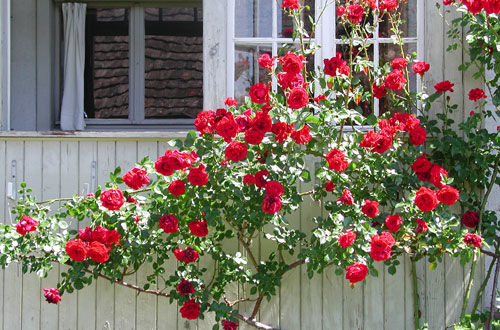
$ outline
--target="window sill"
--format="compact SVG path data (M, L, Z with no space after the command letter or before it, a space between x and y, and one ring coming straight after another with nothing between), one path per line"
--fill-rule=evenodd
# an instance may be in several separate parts
M61 139L68 140L135 140L166 140L178 138L185 138L189 130L195 127L180 128L167 130L155 131L151 130L139 131L64 131L57 130L51 131L0 131L0 140L10 140L14 139L21 140L56 140Z

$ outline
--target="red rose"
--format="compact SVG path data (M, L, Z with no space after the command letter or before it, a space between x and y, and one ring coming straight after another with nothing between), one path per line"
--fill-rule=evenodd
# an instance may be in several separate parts
M471 89L468 95L469 96L469 100L474 101L474 102L477 101L482 98L486 98L486 96L483 90L479 88L474 88L476 89Z
M478 212L470 211L466 211L463 215L461 219L462 219L462 224L467 227L472 228L474 228L478 225L479 221L479 214Z
M95 241L104 244L107 242L108 234L108 229L104 228L99 225L97 227L92 230L91 231L91 239L87 241L90 243ZM87 238L87 235L83 234L82 237L79 236L80 238L85 237Z
M304 79L301 73L293 73L279 72L277 78L278 76L278 83L283 91L289 89L303 87L304 85Z
M308 126L304 125L305 126L301 129L297 131L292 128L292 132L290 136L297 144L305 144L311 141L310 130Z
M445 169L440 166L434 163L429 172L430 174L429 182L435 186L437 187L441 187L443 185L441 181L442 181L442 177L440 176L445 175L443 176L448 177L448 173Z
M345 204L352 205L354 202L353 196L349 190L345 188L344 190L343 188L343 193L342 195L337 201L343 202Z
M262 83L258 83L250 87L249 95L251 99L251 101L255 103L262 104L267 103L269 100L269 88L266 84Z
M383 134L372 131L368 131L367 133L363 135L363 139L360 144L360 147L371 148L370 152L376 152L381 154L389 149L392 145L392 135Z
M232 97L227 97L224 102L225 105L230 106L237 106L237 101Z
M257 145L262 142L263 139L265 135L265 132L255 127L252 127L245 132L245 136L244 138L246 143L253 145Z
M452 187L447 185L443 185L437 192L437 199L442 203L447 205L451 205L455 203L458 200L459 196L459 191L456 189Z
M275 58L276 57L271 57L269 54L265 53L258 58L258 62L260 67L265 68L271 70L274 64Z
M358 24L362 22L363 14L364 14L363 7L358 4L352 4L347 7L347 17L351 22L353 24Z
M315 102L315 103L320 104L321 99L322 100L326 100L328 98L325 95L321 94L319 95L318 96L313 98Z
M379 213L379 208L378 210L379 203L376 201L365 200L362 209L362 211L366 216L371 217L376 217Z
M110 190L103 191L100 196L100 200L103 206L108 209L111 210L119 210L124 203L124 199L123 194L120 190L116 189L108 189Z
M417 173L422 173L429 172L432 166L432 163L426 158L426 154L422 154L424 155L418 157L414 162L411 167L411 169L415 171Z
M287 53L287 54L279 59L279 61L282 66L283 71L287 73L293 74L297 74L300 73L303 67L303 63L304 59L303 55L298 55L294 53L290 52Z
M307 92L304 88L300 87L296 87L298 88L294 88L289 92L288 97L287 103L290 108L295 109L299 109L306 106L308 104L309 96Z
M394 58L391 62L391 66L393 70L402 69L404 69L407 65L407 60L404 58ZM388 2L389 1L394 1L396 4L396 8L397 6L397 1L393 0L385 0L383 3L383 4Z
M443 5L451 5L453 2L453 0L443 0Z
M340 172L343 172L348 166L348 162L345 158L344 154L341 150L337 149L332 149L325 157L328 163L330 169Z
M209 177L205 170L205 165L201 164L196 168L191 168L190 170L187 178L189 182L193 185L197 186L201 186L206 185L209 179Z
M351 265L346 268L346 279L350 281L350 283L356 283L364 280L369 271L366 265L363 264L359 262L355 262L355 263Z
M283 122L278 122L274 124L273 124L271 132L272 131L275 135L274 139L279 143L283 143L288 137L288 133L289 135L291 133L293 129L293 125L288 125L287 123Z
M243 181L244 184L255 184L256 182L256 181L255 177L251 174L248 174L244 176Z
M268 176L271 174L266 170L261 170L255 174L255 178L257 187L262 188L266 186L267 182L267 181L264 177L264 176Z
M397 90L403 89L405 85L406 81L406 80L402 71L400 70L394 70L388 74L385 80L385 86L390 89Z
M54 288L46 289L48 288L43 288L45 300L49 303L58 304L59 301L61 301L61 297L58 290Z
M148 177L146 169L135 167L134 168L127 172L122 178L125 184L131 188L136 190L146 185L150 182L150 178Z
M216 126L216 130L217 134L223 137L226 142L230 142L236 135L238 133L239 127L239 126L234 117L232 113L228 112L217 122Z
M263 111L257 111L254 118L252 120L251 118L250 127L255 128L265 133L266 132L271 131L273 125L272 120L268 113Z
M223 330L237 330L239 324L235 322L227 320L222 320L223 328Z
M177 196L183 195L185 192L185 182L181 180L174 180L176 181L172 181L168 188L169 191L172 195Z
M411 131L410 131L409 135L410 139L410 143L414 145L420 145L424 144L426 137L427 133L425 129L423 127L419 126L418 127Z
M174 255L178 261L183 261L184 255L184 250L180 249L182 248L178 248L174 250Z
M103 244L99 242L95 241L91 243L90 244L88 251L88 257L89 257L94 261L98 263L103 263L107 261L109 257L108 254L108 248Z
M352 245L352 244L355 240L357 236L355 232L352 232L352 229L347 229L345 233L339 236L338 241L340 246L344 249Z
M382 82L380 86L375 83L377 82L374 82L372 86L373 91L373 95L374 97L379 99L383 97L387 93L384 82Z
M332 76L336 76L339 69L342 67L347 65L347 62L341 59L341 53L337 52L336 56L331 58L332 59L324 59L324 66L325 74L328 75Z
M490 15L491 14L499 14L500 12L500 1L498 0L481 0L480 2L486 13L486 14Z
M452 92L454 91L452 87L454 86L454 84L447 80L445 80L434 85L435 90L436 88L436 93L441 93L447 91Z
M203 220L201 221L197 219L195 221L191 221L188 225L191 233L196 236L200 237L204 237L208 235L207 221Z
M432 210L437 207L439 202L438 201L435 191L431 189L424 187L422 187L417 191L415 199L415 203L419 209L423 212L427 212Z
M213 134L214 128L215 128L215 124L216 116L214 111L212 110L206 110L199 113L198 114L194 122L194 123L196 130L200 132L201 137L204 133Z
M240 161L244 159L247 155L248 149L246 145L245 144L238 141L234 141L226 148L225 153L225 157L234 162Z
M325 183L325 189L326 191L331 192L335 189L335 184L331 181L329 181Z
M174 216L176 215L165 215L160 217L159 223L159 227L163 229L165 233L176 233L178 230L178 219Z
M469 245L472 245L478 248L482 247L481 246L482 239L480 235L475 234L471 233L466 233L463 239L463 242Z
M388 215L385 219L385 225L388 229L390 231L396 233L399 229L402 223L401 218L399 215Z
M383 231L380 235L376 234L372 237L371 242L371 247L370 256L376 261L383 261L389 259L391 256L391 251L392 247L395 243L393 236L388 232Z
M180 294L181 296L191 294L195 292L195 290L191 282L187 280L183 279L179 282L176 288L176 289Z
M279 196L271 195L267 194L264 199L262 203L262 207L263 211L267 213L272 214L279 212L281 208L282 204L281 200Z
M23 236L28 232L32 231L36 231L36 227L40 224L39 223L38 221L28 216L23 216L19 222L14 226L16 226L16 230L19 234Z
M416 219L416 226L417 224L416 230L416 234L419 234L423 232L427 232L428 228L428 226L426 222L424 220L420 219Z
M193 299L190 299L184 303L182 308L180 310L182 317L189 320L193 320L198 318L200 314L200 307L198 303Z
M281 184L277 181L269 181L268 183L267 181L265 188L268 195L278 196L282 196L284 192L284 190Z
M461 2L466 6L468 11L475 15L481 11L483 7L482 5L482 1L478 0L462 0Z
M416 73L414 74L420 74L422 77L426 71L427 72L430 68L430 64L429 64L424 61L416 61L412 66L412 70Z
M396 0L382 0L380 4L380 9L382 10L391 11L397 9L398 5L398 1ZM406 63L405 64L406 66ZM393 68L394 70L394 67Z
M183 261L187 263L191 263L196 261L198 258L199 257L198 252L190 247L187 247L186 250L183 251Z
M121 236L116 229L112 229L114 230L107 230L106 241L104 244L108 246L108 247L115 246L119 245L119 241L121 237Z

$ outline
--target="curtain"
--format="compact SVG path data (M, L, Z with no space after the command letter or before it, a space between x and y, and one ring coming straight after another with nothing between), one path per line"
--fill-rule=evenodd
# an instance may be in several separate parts
M85 26L86 4L82 3L64 3L62 6L64 30L64 78L63 95L61 109L61 130L83 130L85 125L84 118L84 76L85 54Z

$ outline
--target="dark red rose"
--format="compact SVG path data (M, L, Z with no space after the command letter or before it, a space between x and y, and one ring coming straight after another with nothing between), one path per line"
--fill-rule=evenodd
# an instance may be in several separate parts
M282 143L287 139L289 134L291 133L293 129L293 125L288 125L287 123L283 122L278 122L274 124L273 124L271 132L272 131L275 135L274 139L279 143Z
M254 118L252 118L250 123L250 127L255 128L261 131L266 132L271 131L273 123L271 118L267 112L261 111L257 111Z
M255 176L251 174L248 174L244 176L243 181L244 184L255 184L256 182Z
M385 219L385 225L388 229L390 231L394 233L396 233L399 229L402 223L401 218L400 216L396 214L397 215L388 215Z
M432 163L426 158L426 154L422 154L424 155L418 157L414 162L411 167L416 173L424 173L429 172L432 166Z
M230 106L237 106L237 101L232 97L227 97L224 102L225 105Z
M467 227L472 228L474 228L478 225L479 221L479 214L478 212L470 211L466 211L462 216L462 224Z
M339 245L344 249L352 245L352 244L355 240L357 236L355 232L352 232L352 229L347 229L344 234L340 235L338 239Z
M180 294L181 295L186 295L191 294L195 292L195 290L192 283L190 281L183 279L179 282L176 288L176 289Z
M347 65L346 61L342 60L340 52L337 52L335 57L333 57L329 59L324 59L324 66L325 74L331 76L336 76L340 68Z
M171 183L168 187L169 192L173 195L175 196L179 196L184 194L185 192L185 182L181 180L175 180L171 182Z
M293 74L297 74L300 73L303 67L303 63L304 59L303 55L298 55L294 53L290 52L287 53L287 54L279 59L279 62L282 66L283 71L287 73Z
M282 8L288 8L292 10L295 10L300 8L300 5L299 0L283 0L282 4ZM224 330L226 330L225 328Z
M376 261L383 261L389 259L391 256L391 251L392 247L395 243L393 236L388 232L383 231L380 235L376 234L372 237L371 242L371 247L370 256Z
M182 308L180 310L181 316L186 319L191 320L197 319L199 317L200 313L200 308L199 304L193 299L190 299L184 303Z
M394 70L388 74L385 80L385 84L386 88L392 89L395 90L399 90L404 88L406 81L406 80L402 71L400 70Z
M275 57L271 57L269 54L265 53L258 58L258 62L260 67L265 68L271 70L274 64L276 58Z
M330 169L340 172L342 172L347 168L349 163L348 162L345 158L344 154L341 150L337 149L332 149L325 157L328 163Z
M379 99L386 95L387 91L385 87L385 83L383 81L380 85L380 86L378 85L374 82L372 86L373 90L373 95L374 97Z
M352 205L354 202L353 196L349 190L345 188L344 190L343 188L343 193L342 195L337 201L343 202L345 204Z
M142 168L134 167L134 168L128 171L122 178L125 184L131 188L136 190L141 188L146 185L150 182L150 178L149 178L146 170Z
M437 192L437 199L442 203L447 205L451 205L455 203L458 200L459 196L459 191L456 189L452 187L447 185L443 185Z
M196 168L191 168L190 170L187 178L189 182L193 185L197 186L201 186L206 185L209 179L209 177L205 170L205 165L201 164Z
M481 246L482 239L480 235L475 234L471 233L466 233L463 239L463 242L469 245L472 245L478 248L482 247Z
M358 4L352 4L347 7L347 17L351 22L353 24L358 24L362 22L364 11L363 12L363 7Z
M267 103L269 100L269 93L270 89L269 88L266 84L262 83L258 83L250 87L249 95L251 99L251 101L255 103L262 104Z
M239 130L239 126L234 117L232 113L228 112L217 122L216 126L216 130L217 134L223 137L226 142L229 142L235 137Z
M416 234L421 234L419 233L427 232L428 228L428 226L426 222L424 220L420 219L416 219L416 226L417 224L416 230Z
M246 131L245 134L245 142L252 145L257 145L262 142L263 139L265 135L265 132L255 127L252 127Z
M184 250L180 249L182 248L178 248L174 250L174 255L178 261L183 261L184 255Z
M393 70L402 69L404 69L407 65L407 61L405 58L401 58L401 57L399 58L394 58L391 62L391 66ZM382 3L386 3L389 1L394 1L396 4L396 8L397 6L397 1L395 0L386 0Z
M201 221L197 219L195 221L191 221L188 225L191 233L196 236L200 237L204 237L208 235L207 221L203 220Z
M267 213L272 214L279 212L281 208L282 204L281 200L279 196L271 195L267 194L264 199L262 203L262 207L263 211Z
M222 320L223 328L223 330L237 330L239 324L235 322L227 320Z
M197 131L199 131L201 136L205 133L212 134L215 129L215 124L216 116L214 111L212 110L206 110L199 113L198 114L194 122Z
M427 133L425 129L423 127L419 126L418 127L411 131L410 131L409 135L410 139L410 143L414 145L420 145L424 144L426 137Z
M284 192L284 190L281 184L277 181L269 181L268 183L267 181L265 188L268 195L278 196L282 196Z
M95 241L91 243L90 243L88 251L88 257L89 257L94 261L98 263L103 263L107 261L109 257L108 254L108 248L103 244L99 242Z
M426 71L427 72L430 68L430 65L424 61L417 61L412 65L412 69L415 73L416 74L420 74L422 77Z
M78 261L82 261L86 259L88 255L88 245L81 240L79 239L75 239L73 240L69 240L66 244L65 249L69 257L73 260Z
M165 215L160 217L159 223L159 227L163 229L165 233L176 233L178 230L178 219L174 216L176 215Z
M187 247L186 250L183 251L183 261L187 263L191 263L196 261L198 258L199 257L198 252L190 247Z
M266 170L261 170L255 174L255 178L257 187L262 188L266 187L267 181L264 177L264 176L268 176L271 174Z
M447 91L452 92L454 91L452 87L454 86L454 84L447 80L445 80L434 85L435 90L436 88L436 93L442 93Z
M288 95L287 99L287 103L290 108L295 109L299 109L304 107L308 104L309 96L307 92L304 88L300 87L296 87L291 90Z
M448 178L448 173L445 169L440 166L434 163L429 172L430 174L429 182L435 186L437 187L441 187L443 185L441 181L442 179L441 175L443 175Z
M28 232L32 231L36 231L36 227L40 224L39 223L38 221L28 216L23 216L19 222L15 224L17 233L18 233L23 236Z
M234 141L226 148L225 153L226 158L234 162L237 162L243 160L247 155L248 149L246 145L245 144L238 141Z
M103 206L108 209L111 210L119 210L124 203L124 199L123 194L120 189L109 189L105 191L103 191L100 195L100 200Z
M486 98L486 96L483 90L479 88L474 88L476 89L471 89L468 95L469 99L469 100L474 101L474 102L479 100L482 98Z
M417 191L415 199L415 203L419 209L423 212L427 212L432 210L437 207L439 202L438 201L435 191L431 189L424 187L422 187Z
M59 301L61 301L61 297L58 290L54 288L48 288L50 289L44 288L43 289L45 298L48 303L57 304L58 304Z
M335 189L335 184L331 181L329 181L325 183L325 189L326 191L331 192Z
M366 265L363 264L359 262L355 262L355 263L351 265L346 268L346 279L350 281L350 283L356 283L364 280L369 271Z
M378 210L379 202L375 201L365 200L362 209L362 211L366 216L371 217L376 217L379 213L379 208Z

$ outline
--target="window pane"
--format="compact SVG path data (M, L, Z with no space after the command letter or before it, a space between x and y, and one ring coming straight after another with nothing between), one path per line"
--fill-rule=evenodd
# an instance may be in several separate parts
M112 9L88 9L86 19L86 31L85 70L85 111L88 118L128 118L129 98L129 10L122 8Z
M272 37L272 0L235 0L235 37Z
M245 96L247 96L250 87L256 83L260 82L267 83L271 80L267 69L264 69L259 66L257 60L260 55L266 53L272 56L272 47L269 45L235 45L235 65L234 96L238 103L240 104L244 103Z
M195 118L198 112L202 111L203 103L203 28L201 8L173 7L171 8L145 8L145 118Z
M291 38L293 33L294 25L293 19L286 13L282 9L282 0L278 0L278 20L277 18L278 35L279 38ZM309 6L311 10L305 10L305 9L301 12L302 20L304 23L305 30L311 33L312 29L312 24L309 17L315 18L315 0L305 0L303 4Z
M403 1L399 2L399 6L397 11L400 15L401 20L406 22L399 27L403 31L402 36L405 37L416 37L417 33L417 0L408 0L408 2ZM379 37L389 37L393 34L391 31L391 26L388 19L387 15L383 17L384 21L380 23L379 28Z

